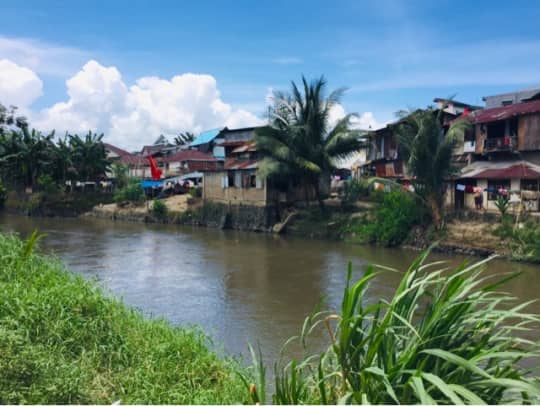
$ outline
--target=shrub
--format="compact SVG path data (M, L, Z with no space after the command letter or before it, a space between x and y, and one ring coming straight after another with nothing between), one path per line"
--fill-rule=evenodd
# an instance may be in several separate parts
M189 193L191 197L195 198L199 198L202 197L202 188L200 187L194 187L190 189L189 188Z
M385 194L379 207L377 208L374 220L366 225L360 230L360 234L364 234L369 242L374 242L388 246L396 246L403 242L406 238L413 225L419 222L420 218L420 214L418 206L414 196L406 192L396 190Z
M353 179L344 183L343 192L343 196L342 198L345 203L353 203L361 199L369 196L370 192L370 185L367 179Z
M4 208L5 203L7 199L7 190L1 181L0 182L0 210Z
M132 181L126 186L117 190L114 195L114 202L119 203L127 201L137 203L143 202L145 199L144 189L139 181Z
M511 238L510 243L511 252L514 259L531 261L532 262L540 262L540 228L536 222L530 220L514 228Z
M496 201L495 200L495 205L499 211L501 215L501 216L505 216L508 210L509 206L509 204L508 199L503 196L499 195L498 194Z
M38 177L37 182L39 190L44 192L45 194L50 195L55 194L59 192L59 187L52 177L48 174L43 174Z
M70 273L57 261L32 252L35 236L25 243L14 237L0 234L0 403L41 404L110 404L116 401L126 404L144 403L153 404L242 404L246 398L242 384L237 374L241 367L234 360L219 357L209 349L210 341L196 329L175 327L163 320L145 318L141 312L130 308L101 290L96 284Z
M352 268L350 264L339 314L321 312L307 318L300 335L288 340L274 365L275 385L274 404L501 404L509 403L536 404L540 401L540 387L537 379L519 362L538 357L539 344L516 336L519 331L534 331L538 326L540 316L523 312L524 305L515 305L513 297L495 288L512 278L507 276L493 283L483 273L485 260L469 266L465 263L450 271L438 262L425 263L429 252L425 252L411 264L389 300L377 299L379 295L369 292L369 283L381 272L389 270L369 266L358 282L352 283ZM250 389L250 402L266 403L265 367L261 356L254 355L254 380L244 377L245 388ZM318 330L329 335L328 349L321 353L309 353L308 336ZM298 344L305 355L298 361L287 358L287 346L291 343Z
M160 200L155 199L153 203L152 208L152 213L154 217L161 221L165 221L167 218L168 213L168 209L166 205Z

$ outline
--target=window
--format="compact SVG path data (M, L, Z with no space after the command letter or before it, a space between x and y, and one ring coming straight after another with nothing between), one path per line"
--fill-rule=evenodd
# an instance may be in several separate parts
M225 187L233 187L235 186L234 179L234 172L228 172L227 182L227 186Z
M498 190L503 189L509 191L510 189L510 180L508 179L494 179L492 180L488 180L488 200L496 200L498 195Z

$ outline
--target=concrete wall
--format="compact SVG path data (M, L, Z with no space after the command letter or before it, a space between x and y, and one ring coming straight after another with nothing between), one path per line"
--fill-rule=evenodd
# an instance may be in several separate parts
M246 205L263 206L267 205L266 181L260 180L260 187L251 187L247 188L234 186L224 187L223 181L228 175L227 171L217 171L215 172L205 172L203 178L203 200L219 203L237 205L241 204Z

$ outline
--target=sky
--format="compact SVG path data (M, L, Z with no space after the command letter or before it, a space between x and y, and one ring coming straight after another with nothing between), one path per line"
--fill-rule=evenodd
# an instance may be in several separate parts
M289 90L291 80L298 82L304 74L309 79L326 76L329 91L341 87L347 88L341 104L333 112L334 119L353 111L360 117L354 124L363 128L377 128L393 120L398 110L428 106L435 97L447 97L477 105L484 105L481 97L540 85L540 2L527 0L437 1L348 0L318 1L169 1L21 1L0 3L0 104L17 106L36 128L46 131L85 133L89 130L104 132L106 140L123 148L135 149L152 142L162 133L170 137L184 131L196 132L226 126L230 128L263 124L269 97L274 90Z

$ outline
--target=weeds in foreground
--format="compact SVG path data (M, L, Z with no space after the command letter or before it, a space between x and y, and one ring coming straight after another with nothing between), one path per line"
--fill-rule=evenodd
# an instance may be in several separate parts
M336 314L320 313L307 319L301 334L286 343L296 340L303 344L314 329L325 327L330 335L330 345L324 353L305 356L302 360L278 361L275 365L275 392L272 399L275 404L304 403L332 404L336 403L389 404L405 403L442 404L496 404L509 402L536 403L540 402L540 388L538 380L530 375L530 371L520 365L521 360L539 356L538 344L521 337L520 333L529 331L538 326L539 316L522 312L529 303L513 304L513 298L497 289L515 275L505 276L494 282L483 273L486 260L471 265L463 264L452 270L445 268L441 262L427 263L428 250L410 265L391 299L369 303L366 295L370 283L381 270L369 266L361 279L353 283L350 265L340 313Z
M247 398L238 375L240 367L233 359L220 358L209 349L209 340L197 330L174 327L164 320L148 320L139 312L108 296L94 284L68 272L56 261L35 253L35 247L40 238L35 232L25 243L13 236L0 235L0 403L62 404L81 403L99 404L120 401L124 403L169 403L207 404L240 403Z

